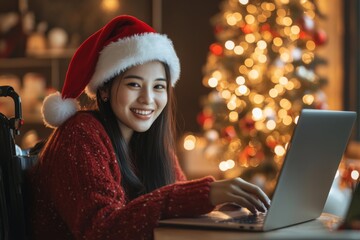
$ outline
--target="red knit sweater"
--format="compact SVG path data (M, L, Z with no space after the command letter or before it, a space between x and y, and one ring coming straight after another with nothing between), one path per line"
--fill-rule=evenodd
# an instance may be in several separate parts
M166 218L198 215L211 211L213 207L209 200L209 183L213 181L212 176L197 180L185 181L184 175L176 161L175 170L178 182L158 189L148 194L143 195L129 202L121 185L121 176L120 171L111 142L100 122L90 113L80 112L57 129L39 160L39 164L29 172L30 192L30 200L29 217L32 234L34 239L129 239L153 239L153 230L159 219Z

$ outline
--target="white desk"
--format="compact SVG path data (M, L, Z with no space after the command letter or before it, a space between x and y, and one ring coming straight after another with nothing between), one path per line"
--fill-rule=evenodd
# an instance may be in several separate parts
M188 228L163 227L159 227L154 230L155 240L224 240L265 239L269 240L296 239L300 240L307 239L321 239L325 240L334 239L360 239L360 231L338 231L333 229L340 223L341 219L333 215L324 213L318 219L304 223L280 229L267 232L245 232L229 230L216 230Z

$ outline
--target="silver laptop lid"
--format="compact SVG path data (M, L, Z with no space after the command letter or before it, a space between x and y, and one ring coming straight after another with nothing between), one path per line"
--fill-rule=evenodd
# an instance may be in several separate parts
M264 230L268 230L307 221L319 217L322 211L335 175L350 136L352 128L356 118L356 112L317 110L303 109L301 113L296 127L292 136L277 184L272 202L265 221Z

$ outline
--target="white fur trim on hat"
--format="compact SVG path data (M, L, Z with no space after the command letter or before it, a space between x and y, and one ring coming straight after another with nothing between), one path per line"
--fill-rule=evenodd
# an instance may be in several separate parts
M41 110L43 117L44 122L46 126L53 128L55 128L59 126L78 111L80 108L79 104L76 99L69 98L65 99L63 99L60 93L56 91L56 93L51 94L44 99L43 105Z
M106 46L101 52L93 75L85 90L88 96L94 98L96 94L96 90L106 82L123 71L131 67L154 60L158 60L165 63L169 66L172 87L174 86L180 75L180 63L174 49L172 41L167 36L156 33L143 33L145 34L134 35L130 37L123 38Z

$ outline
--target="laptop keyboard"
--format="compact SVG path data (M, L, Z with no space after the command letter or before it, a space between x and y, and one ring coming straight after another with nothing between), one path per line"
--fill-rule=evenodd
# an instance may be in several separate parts
M261 213L257 214L248 215L244 216L236 217L229 219L219 221L219 222L232 223L250 224L261 224L263 223L265 218L265 214Z

